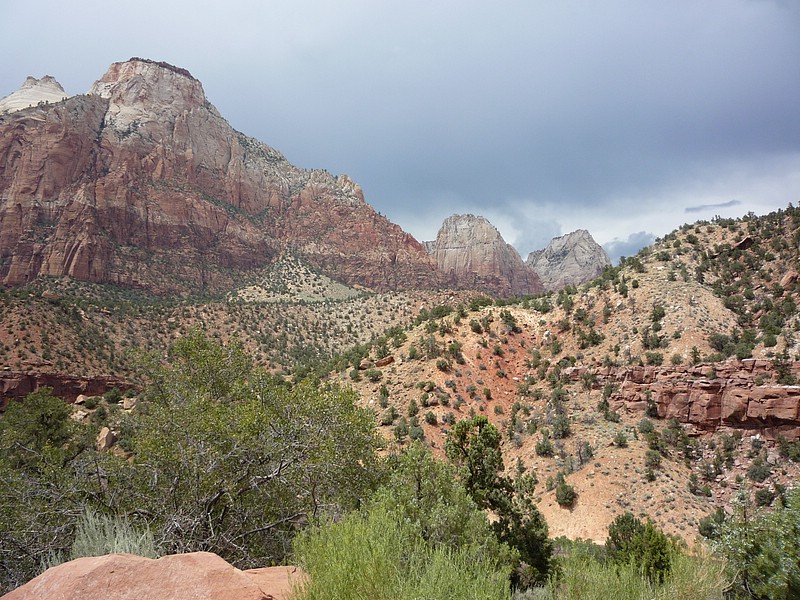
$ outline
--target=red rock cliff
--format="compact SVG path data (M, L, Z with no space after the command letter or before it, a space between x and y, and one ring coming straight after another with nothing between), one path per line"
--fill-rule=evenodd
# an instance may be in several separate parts
M780 434L791 440L800 439L800 385L777 385L778 374L772 361L750 359L739 361L734 360L708 365L665 367L610 367L597 370L599 385L610 382L617 386L617 391L610 399L611 408L644 413L649 400L655 403L660 418L677 418L680 422L690 424L703 431L714 431L727 428L743 429L762 434L768 439L776 439ZM578 381L585 368L569 369L571 379ZM800 371L800 363L793 363L789 366L795 377Z
M160 291L228 287L241 278L242 273L268 264L276 253L288 247L327 274L341 281L381 290L405 287L430 287L439 284L434 263L418 242L365 204L360 188L346 177L294 168L279 152L232 129L206 99L200 82L182 69L140 58L113 64L88 94L0 115L0 284L20 284L42 275L68 275L79 279L141 286Z

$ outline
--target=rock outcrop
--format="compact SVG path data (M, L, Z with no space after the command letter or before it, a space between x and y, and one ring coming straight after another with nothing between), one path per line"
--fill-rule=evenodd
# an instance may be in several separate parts
M276 567L244 571L235 568L214 553L200 552L166 556L155 560L126 554L115 554L97 557L80 558L51 568L26 584L4 596L4 600L104 600L111 598L118 600L186 600L202 598L209 600L287 600L293 584L300 579L299 572L291 567Z
M748 359L714 364L713 370L710 365L664 367L610 367L597 370L598 384L614 383L618 391L609 399L612 408L644 413L649 402L653 402L660 418L675 418L702 431L711 432L726 428L744 430L763 435L767 439L775 440L780 435L790 440L800 440L800 386L775 384L779 376L772 361ZM578 381L587 368L575 368L568 371L571 380ZM791 370L796 376L800 371L800 364L794 363Z
M578 230L571 233L553 239L545 249L530 253L525 264L538 275L545 289L549 291L559 290L570 285L578 285L591 280L601 274L606 267L612 266L609 256L601 246L597 244L587 230Z
M68 95L60 84L51 76L47 75L39 79L28 77L20 89L5 97L0 100L0 114L13 112L42 104L53 104L67 99Z
M485 217L469 215L452 215L445 220L437 235L435 242L426 244L447 284L452 286L479 289L502 296L534 294L544 290L537 275L526 267L518 253L513 247L506 243L497 229Z
M121 390L129 389L132 385L123 379L111 376L93 377L85 377L56 372L24 371L0 371L0 411L3 411L10 400L21 400L30 393L38 390L43 387L50 387L54 395L72 403L81 395L101 395L116 387Z
M435 265L420 243L368 206L358 185L345 176L295 168L277 150L233 130L206 98L201 84L184 69L136 58L112 66L87 94L0 115L0 284L19 285L40 276L70 276L78 279L143 287L162 292L226 288L241 280L244 273L266 266L279 252L288 249L329 276L342 282L379 290L439 286Z

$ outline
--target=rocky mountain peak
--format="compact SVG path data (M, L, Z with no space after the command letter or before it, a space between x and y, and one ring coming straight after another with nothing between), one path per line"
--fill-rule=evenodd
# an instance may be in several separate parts
M35 116L26 111L0 118L0 284L17 286L41 275L68 276L82 280L109 282L164 292L229 289L247 274L256 274L287 248L316 270L344 283L380 290L414 287L438 287L440 283L433 261L418 242L367 204L361 189L350 177L294 167L276 150L235 130L206 99L201 83L187 71L165 63L135 58L112 65L87 94L37 108Z
M503 239L499 231L484 217L467 214L463 215L457 214L447 218L440 229L435 242L425 244L426 248L434 257L440 271L453 285L483 288L487 291L502 295L520 295L537 293L543 290L536 274L527 269L518 252Z
M49 74L39 79L29 76L18 90L0 100L0 114L13 112L38 105L42 103L55 103L66 99L68 95L58 81Z
M530 253L525 264L536 272L547 290L556 290L571 285L578 285L596 277L607 267L612 266L610 259L605 251L592 237L588 231L581 229L562 236L554 238L545 249Z
M107 123L119 130L129 131L147 120L173 121L177 117L191 110L203 107L210 107L206 99L202 84L186 70L167 63L138 58L133 58L125 62L113 63L104 75L92 85L88 93L110 100Z

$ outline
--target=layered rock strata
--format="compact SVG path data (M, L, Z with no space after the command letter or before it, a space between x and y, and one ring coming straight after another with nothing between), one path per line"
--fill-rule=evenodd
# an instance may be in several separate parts
M93 377L84 377L54 372L47 372L31 371L27 372L15 371L0 371L0 411L4 410L8 402L15 399L20 400L29 394L45 387L51 388L54 395L70 402L74 402L79 395L95 396L104 394L114 388L124 390L131 387L130 383L120 378L111 376Z
M790 440L800 440L800 386L775 384L780 376L773 362L764 360L742 360L706 365L667 367L607 367L592 371L597 377L597 385L615 384L617 390L608 401L613 409L644 413L649 402L654 402L659 418L675 418L702 431L711 432L726 428L752 431L772 440L782 435ZM577 381L590 370L583 368L574 368L567 371L571 379ZM795 377L800 373L800 364L794 362L790 368Z
M52 76L47 75L39 79L28 77L20 89L5 97L0 100L0 114L13 112L42 104L53 104L67 99L68 95L63 88Z
M0 284L22 284L40 276L70 276L82 280L138 286L161 292L228 288L240 281L244 274L267 265L280 251L288 249L334 279L378 290L439 286L435 265L420 243L366 205L361 188L347 177L295 168L277 150L233 130L206 98L201 83L183 69L139 58L113 64L88 93L54 104L42 104L0 116Z

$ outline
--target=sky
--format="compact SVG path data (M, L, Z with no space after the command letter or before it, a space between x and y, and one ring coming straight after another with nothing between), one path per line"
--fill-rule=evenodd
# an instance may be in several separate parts
M70 94L85 93L113 62L139 56L187 68L203 85L208 98L235 128L278 149L295 165L348 175L362 186L367 202L420 240L434 239L443 220L454 212L485 215L524 257L554 237L585 228L617 261L685 223L769 212L800 201L800 0L540 0L481 2L470 0L229 0L223 1L0 0L0 97L15 91L27 76L53 75Z

